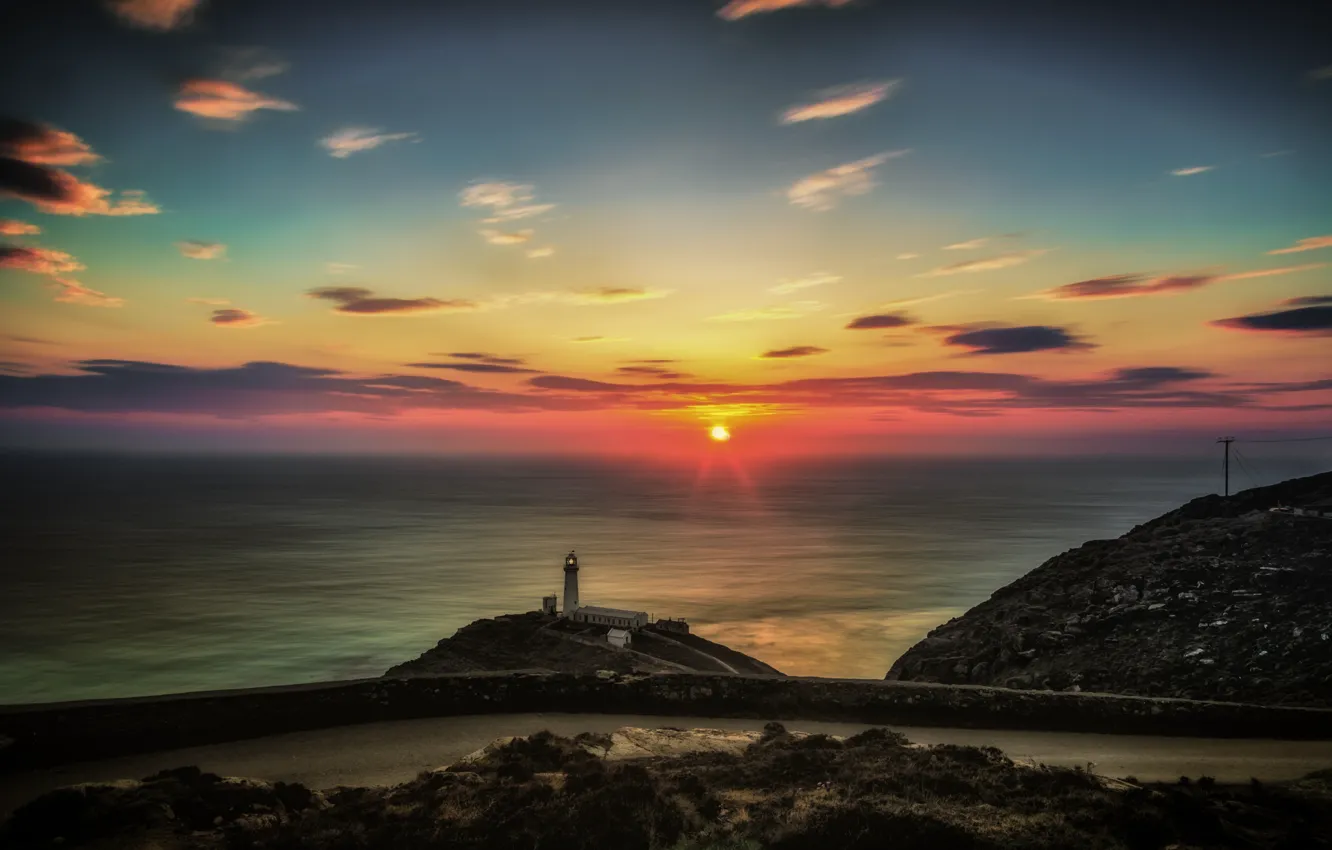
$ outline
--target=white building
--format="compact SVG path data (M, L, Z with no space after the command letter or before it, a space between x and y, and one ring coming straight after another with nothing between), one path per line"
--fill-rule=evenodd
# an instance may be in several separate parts
M607 638L608 642L612 647L620 649L625 649L629 648L632 642L632 632L624 629L616 628L612 628L608 631Z
M649 618L647 612L638 612L625 609L608 608L597 606L582 606L577 609L572 618L576 622L610 626L625 629L636 629L645 627L648 623Z

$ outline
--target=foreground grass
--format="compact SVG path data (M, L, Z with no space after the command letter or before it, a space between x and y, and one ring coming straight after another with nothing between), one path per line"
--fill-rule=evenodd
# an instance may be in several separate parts
M126 847L294 850L423 850L427 848L512 848L626 850L835 850L839 848L1026 849L1270 848L1284 850L1332 849L1332 770L1289 785L1226 787L1205 781L1149 786L1107 780L1075 770L1016 765L996 749L953 746L915 747L897 733L877 728L842 741L823 736L793 737L771 723L762 738L742 755L709 754L608 763L587 750L600 742L590 735L568 740L544 732L499 748L477 762L426 774L395 788L344 788L321 794L299 786L224 780L186 767L134 784L57 790L24 807L0 830L0 847Z

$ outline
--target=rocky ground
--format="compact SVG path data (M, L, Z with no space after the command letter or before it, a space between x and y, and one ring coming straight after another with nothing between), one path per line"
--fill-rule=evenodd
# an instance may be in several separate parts
M781 675L779 671L742 653L693 635L668 634L648 628L634 634L632 651L615 649L606 642L607 627L572 622L536 611L474 621L412 661L393 666L384 676L399 677L504 670L544 670L579 673L609 670L619 673L644 672L730 672Z
M1157 786L1104 778L1088 772L1012 762L995 748L912 745L898 733L876 728L848 738L791 734L771 723L763 733L631 729L567 739L545 732L526 738L504 739L450 766L394 787L340 788L320 793L299 785L224 778L185 767L137 781L77 786L46 794L18 810L0 828L0 846L39 850L86 848L152 848L156 850L422 850L439 847L650 850L806 850L881 848L964 850L1119 850L1227 848L1313 850L1332 847L1332 770L1286 785L1219 786L1205 777Z
M1332 707L1332 520L1270 513L1268 508L1332 498L1332 472L1222 497L1199 498L1114 540L1091 541L1050 560L958 618L935 629L893 664L887 679L1104 692L1293 705Z

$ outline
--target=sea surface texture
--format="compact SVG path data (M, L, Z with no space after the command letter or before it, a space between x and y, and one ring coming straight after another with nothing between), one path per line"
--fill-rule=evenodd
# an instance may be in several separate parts
M879 678L909 645L1047 559L1086 540L1110 537L1221 486L1219 453L1190 458L882 459L756 463L723 456L671 466L574 462L423 458L6 456L0 459L5 489L0 566L0 704L96 698L376 676L478 618L539 608L541 595L562 592L562 557L572 548L580 556L582 601L689 619L697 633L760 658L788 674ZM1231 472L1238 488L1325 470L1326 459L1308 455L1271 458Z

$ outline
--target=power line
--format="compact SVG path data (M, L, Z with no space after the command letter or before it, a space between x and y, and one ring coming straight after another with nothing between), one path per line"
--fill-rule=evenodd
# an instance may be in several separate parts
M1274 443L1297 442L1302 442L1328 440L1332 440L1332 436L1320 436L1318 437L1294 438L1257 440L1249 439L1243 439L1242 442L1249 443Z

